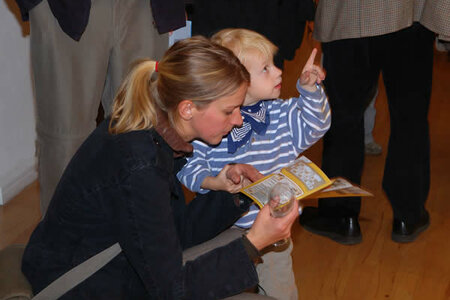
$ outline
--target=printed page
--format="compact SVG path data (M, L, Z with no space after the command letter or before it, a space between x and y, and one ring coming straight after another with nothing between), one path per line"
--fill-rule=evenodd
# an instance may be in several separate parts
M328 186L332 183L324 173L311 161L303 156L294 161L292 164L287 167L282 169L281 172L269 175L258 181L242 189L241 192L249 197L260 207L264 206L269 201L268 196L272 187L279 182L286 182L294 192L297 200L299 200Z
M331 180L333 181L332 185L325 189L324 189L315 195L313 195L317 198L324 198L345 197L368 196L374 196L372 193L360 187L355 184L353 184L344 178L339 177Z
M288 177L281 173L275 173L263 178L263 179L252 184L242 189L241 188L241 192L251 198L260 208L266 204L269 200L269 194L271 189L276 183L281 182L286 183L294 192L296 199L300 198L304 195L304 191L293 181Z
M313 162L304 156L302 156L297 159L292 164L281 170L282 173L289 177L293 180L304 190L306 194L305 196L320 190L328 186L332 183L329 178L325 175L321 169L316 166Z

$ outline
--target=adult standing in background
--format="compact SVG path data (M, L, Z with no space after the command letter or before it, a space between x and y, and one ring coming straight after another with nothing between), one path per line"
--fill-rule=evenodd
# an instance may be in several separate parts
M213 1L207 0L188 0L193 4L192 25L192 30L193 34L199 34L210 37L215 33L222 29L229 28L244 28L253 30L265 36L276 45L280 49L274 58L274 62L276 66L282 69L284 60L292 60L302 41L306 22L314 18L314 2L311 0L294 0L284 1L262 0L217 0Z
M434 31L448 36L450 28L450 1L371 0L367 1L356 0L342 1L319 0L315 20L314 37L321 42L324 56L324 67L327 72L325 84L333 114L332 126L324 138L323 170L330 177L343 176L356 183L360 183L364 159L364 111L376 89L379 76L382 72L388 100L391 130L383 180L383 188L392 206L393 212L392 239L397 242L412 242L429 226L429 215L424 206L429 192L430 172L430 145L428 122L428 110L431 92L432 79ZM362 237L358 220L361 203L361 198L320 199L318 208L305 208L300 221L306 230L332 239L340 244L353 244L361 242Z
M158 59L168 47L168 37L165 33L185 25L184 1L180 0L153 0L149 1L135 0L47 0L16 0L20 8L24 20L30 20L30 43L36 102L36 124L38 153L41 213L43 217L62 173L68 162L79 146L96 126L96 119L100 101L106 116L110 113L110 107L116 91L130 63L138 58L147 57Z

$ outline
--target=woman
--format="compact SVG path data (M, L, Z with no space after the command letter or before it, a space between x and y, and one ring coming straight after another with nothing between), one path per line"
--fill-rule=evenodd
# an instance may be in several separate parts
M181 185L174 176L185 162L182 156L193 150L188 141L199 139L214 145L235 126L241 125L240 107L244 99L250 76L232 52L203 38L196 37L175 43L159 63L147 60L137 63L122 84L115 100L111 118L104 121L81 146L66 169L57 188L45 217L33 233L24 255L22 269L36 293L66 272L89 258L116 243L121 246L122 252L101 269L63 296L67 299L189 299L222 298L239 293L257 284L258 280L253 262L259 255L258 251L274 242L290 235L290 228L296 216L295 212L282 219L271 218L267 208L262 209L253 227L248 234L182 265L182 250L212 238L232 224L248 208L249 203L225 192L213 192L197 197L186 206ZM257 178L245 165L228 165L221 174L237 182L244 176L251 180Z

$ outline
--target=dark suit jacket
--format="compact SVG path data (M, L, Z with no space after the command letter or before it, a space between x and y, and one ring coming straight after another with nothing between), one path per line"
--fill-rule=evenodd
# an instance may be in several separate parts
M276 66L281 67L284 59L290 60L294 58L295 52L302 42L303 35L306 21L314 19L314 2L311 0L244 0L192 0L193 4L192 23L192 27L193 34L197 34L209 36L222 29L230 27L237 28L247 28L258 32L264 35L276 45L279 47L279 52L275 60Z
M88 23L91 5L91 0L47 0L54 16L55 16L63 31L76 41L80 39ZM165 33L178 28L185 26L185 12L183 0L150 0L153 16L159 33ZM43 0L16 0L21 12L23 20L26 21L29 19L28 12Z

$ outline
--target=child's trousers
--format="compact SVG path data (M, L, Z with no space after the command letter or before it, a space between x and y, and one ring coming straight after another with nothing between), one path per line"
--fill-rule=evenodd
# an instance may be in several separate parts
M289 243L285 246L274 247L262 256L263 263L258 264L256 267L259 279L259 284L263 290L260 289L259 293L264 295L264 291L267 295L277 299L296 300L298 299L298 293L293 269L291 253L294 245L290 239Z

